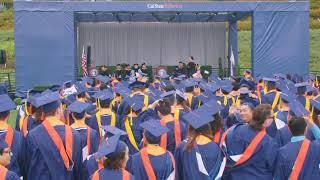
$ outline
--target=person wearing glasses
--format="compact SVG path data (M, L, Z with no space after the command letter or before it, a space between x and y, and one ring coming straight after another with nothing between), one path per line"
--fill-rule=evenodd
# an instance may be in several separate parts
M5 141L1 139L0 142L0 179L3 180L18 180L20 179L17 174L16 174L13 172L8 170L6 167L10 164L12 153L8 145Z

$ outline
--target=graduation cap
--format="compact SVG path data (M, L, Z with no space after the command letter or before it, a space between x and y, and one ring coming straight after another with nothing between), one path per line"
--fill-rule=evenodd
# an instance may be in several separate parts
M84 84L81 83L77 83L76 86L77 93L76 94L78 95L82 93L87 91L87 89Z
M310 84L307 82L300 82L302 83L297 83L296 82L295 87L299 88L308 86Z
M276 84L277 81L278 83L278 79L273 78L269 78L265 77L261 79L264 79L262 80L269 83Z
M100 81L104 83L107 83L112 80L107 76L99 75L95 77L95 79Z
M241 88L239 92L242 96L243 95L250 94L251 92L249 89L245 88Z
M165 92L160 95L161 98L165 98L170 96L174 96L175 92L176 91L167 91L169 92Z
M228 93L229 93L233 90L233 86L231 85L222 85L220 88L224 91Z
M185 81L183 85L184 85L185 88L190 88L195 86L199 84L198 83L190 80L186 80L188 81Z
M50 112L55 109L59 107L61 105L60 96L58 92L43 92L40 96L36 97L33 102L33 106L37 107L42 107L42 110L46 113Z
M294 99L293 95L288 91L287 92L285 91L283 92L281 92L280 95L281 100L282 100L286 103L293 101Z
M216 97L210 92L207 91L203 92L200 96L199 94L198 98L202 103L205 103L209 101L214 100L216 101Z
M297 117L303 117L307 115L308 113L308 112L305 108L299 101L295 100L291 101L289 104L290 114Z
M115 88L115 93L121 95L122 97L126 97L129 96L131 91L127 87L123 87L117 86Z
M87 83L91 85L93 84L93 79L87 76L81 78L82 82Z
M201 89L205 91L208 91L210 89L208 85L206 85L208 84L204 82L200 82L199 87Z
M309 76L309 80L315 81L316 79L316 75L314 74L310 74Z
M129 88L133 89L134 88L145 88L146 87L146 83L139 81L134 81L129 84Z
M177 96L178 96L182 98L186 101L189 100L187 98L182 91L178 90L175 91L176 95Z
M282 78L280 79L286 79L286 75L281 73L278 73L274 74L274 77L278 79Z
M252 109L256 108L255 107L254 104L253 104L250 102L242 102L241 105L245 105L251 108Z
M210 88L208 90L214 93L218 90L220 89L220 85L219 87L218 84L214 83L210 82L212 83L208 83L207 86Z
M166 133L170 130L168 128L162 125L161 126L160 120L151 119L151 120L146 121L140 124L140 125L144 130L145 128L145 132L144 134L147 139L149 142L150 144L150 140L152 142L159 142L162 134Z
M184 119L195 129L199 129L203 127L214 120L214 119L211 113L200 111L191 111L183 116Z
M15 104L7 94L3 94L1 95L0 96L0 112L4 112L12 110L16 108L16 105Z
M215 82L219 80L219 79L215 74L211 74L208 78L208 81Z
M128 105L129 103L130 108L132 108L132 110L136 112L140 110L144 107L144 105L143 101L135 96L133 97L131 97L128 101Z
M242 78L239 83L239 86L242 87L248 87L250 89L254 89L255 83L254 81L248 80L246 78Z
M108 90L106 89L107 90L99 91L91 97L95 97L93 98L98 99L102 101L108 100L112 100L114 98L114 94Z
M0 149L3 149L1 150L8 148L9 147L5 140L4 139L0 139Z
M99 148L96 154L95 155L96 158L99 159L103 157L105 157L109 158L117 155L120 153L125 151L127 147L127 146L124 142L120 140L120 134L118 134L103 140L99 146Z
M69 112L80 113L78 114L85 112L87 110L90 105L90 104L78 101L76 101L74 102L68 106L67 110L71 111Z
M128 134L124 131L116 127L109 125L105 126L100 127L105 131L105 132L107 135L107 137L110 137L114 135L118 135L123 136L121 135L126 135Z
M42 95L40 94L44 91L39 90L31 89L27 92L27 100L26 101L32 104L32 97Z
M251 74L253 72L249 69L245 69L244 72L244 73Z
M317 88L313 87L309 85L305 87L307 88L306 91L308 94L310 93L313 93L317 91Z
M73 85L72 82L73 81L67 81L63 83L63 87L65 88L69 88Z
M218 103L214 98L213 100L211 100L207 102L202 106L194 111L196 113L200 113L198 114L204 113L208 114L213 115L224 109L224 107Z
M49 89L52 91L59 91L63 88L62 87L61 85L53 85L48 88Z

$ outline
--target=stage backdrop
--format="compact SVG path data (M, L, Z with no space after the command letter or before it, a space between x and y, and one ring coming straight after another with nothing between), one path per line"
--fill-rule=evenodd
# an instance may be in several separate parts
M78 30L78 62L80 62L82 49L85 46L90 45L92 50L92 60L95 65L114 65L120 63L129 63L129 64L146 62L146 63L154 66L163 65L176 65L180 61L187 61L188 56L193 55L197 63L204 65L211 65L218 68L218 59L221 58L225 63L226 53L226 23L136 23L79 23Z

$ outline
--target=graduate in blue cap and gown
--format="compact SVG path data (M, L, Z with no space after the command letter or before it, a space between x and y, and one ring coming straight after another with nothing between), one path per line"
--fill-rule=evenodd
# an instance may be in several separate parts
M50 92L48 93L42 93L42 95L36 99L37 104L42 107L44 113L45 119L41 125L39 125L28 133L26 139L26 155L27 179L77 179L81 179L82 161L81 142L81 138L78 132L62 122L61 119L63 112L59 94L56 92Z
M120 129L124 130L128 135L129 136L124 137L123 141L128 145L130 155L134 154L140 150L142 139L142 129L139 125L144 121L139 116L140 112L141 113L144 106L143 102L141 100L138 96L135 96L127 100L128 105L125 116L122 116L120 120L121 124L121 128Z
M103 162L96 158L95 153L90 155L89 155L84 163L84 165L90 177L96 170L103 168ZM100 127L102 128L104 132L104 136L102 137L101 142L113 136L118 134L121 136L127 135L128 134L124 131L116 127L108 125L109 126L104 126ZM100 143L99 148L101 144L102 143ZM121 140L123 138L122 136Z
M99 159L96 158L96 154L98 153L95 153L88 156L87 157L85 163L84 161L84 165L89 176L90 177L93 173L99 169L103 168L103 162ZM109 126L102 126L102 128L104 131L104 136L102 139L102 141L107 139L115 135L119 135L122 136L127 135L125 132L118 128L113 126L107 125ZM99 146L101 149L101 144Z
M10 163L11 159L11 155L12 153L7 143L2 139L0 139L0 179L3 180L20 180L19 176L15 173L14 172L9 170L6 168Z
M129 172L125 170L126 165L129 158L129 151L127 146L124 142L120 140L120 136L119 134L111 137L105 140L105 138L102 142L97 153L95 155L97 159L100 159L103 163L103 167L95 172L91 177L90 179L95 180L103 179L124 180L131 180L136 179Z
M311 112L310 119L312 120L307 122L311 122L311 126L309 123L308 129L306 135L306 137L310 140L320 139L320 134L318 130L320 126L320 116L319 118L320 112L320 97L317 97L317 98L310 100L311 106Z
M187 125L185 122L181 121L178 119L174 119L173 115L171 113L170 101L169 100L165 98L166 99L162 99L151 105L150 105L153 109L157 108L157 116L152 117L149 119L156 118L160 119L160 123L164 126L166 126L170 131L162 135L161 138L160 146L164 149L170 151L172 154L179 145L187 136Z
M280 96L280 91L279 93L276 89L276 84L278 80L273 78L263 78L266 88L266 92L261 98L261 104L270 104L274 112L278 111L277 110L277 106L279 102Z
M171 107L171 112L173 115L174 119L183 120L183 115L191 111L191 109L187 101L188 100L186 96L183 92L179 90L174 90L176 91L171 91L163 93L161 96L161 98L166 98L169 100Z
M231 127L236 124L242 124L249 123L252 119L252 113L255 106L249 102L245 102L241 104L239 108L238 108L234 106L230 107L229 112L229 114L227 118L226 119L226 129L230 128Z
M111 103L114 98L114 94L108 90L104 90L96 93L93 97L97 98L96 99L97 109L98 110L95 114L91 116L91 118L87 120L87 124L93 129L99 133L99 137L103 137L103 132L101 128L101 126L111 125L112 126L120 127L119 117L117 115L112 109L112 107Z
M206 107L205 105L200 108L185 115L184 118L189 124L189 132L188 139L182 142L176 150L175 154L176 166L176 179L180 180L197 179L218 179L222 176L225 166L226 160L219 146L215 141L215 134L220 130L221 126L221 118L217 117L219 111L218 106L210 106Z
M280 100L278 111L274 113L274 120L271 125L267 128L267 131L268 135L274 138L276 135L278 130L286 126L289 112L289 102L293 100L295 98L288 94L290 93L286 94L282 92L281 91Z
M81 138L81 142L82 146L81 145L82 151L82 161L85 165L85 161L86 161L88 156L96 152L97 152L99 146L100 140L98 132L86 125L85 122L86 110L90 105L87 103L77 101L68 106L67 110L71 112L71 115L74 120L74 123L70 126L79 133ZM84 166L83 165L82 178L84 179L88 179L89 175Z
M199 105L199 101L198 97L201 93L198 82L197 82L193 80L186 80L183 84L185 88L185 95L187 96L188 102L189 105L192 110L196 109Z
M254 98L253 96L254 96L250 90L245 87L241 88L240 87L239 94L240 94L236 99L235 105L237 106L247 102L247 103L251 103L255 108L258 104L259 106L259 102L258 99Z
M175 161L173 155L168 151L167 151L160 146L161 136L170 130L164 126L162 126L159 120L151 119L153 120L146 121L140 125L144 130L144 141L145 147L141 149L141 151L133 155L129 161L127 165L128 170L134 175L136 179L143 180L159 180L174 179L175 175Z
M139 81L135 81L131 83L130 82L129 87L131 90L132 91L129 97L127 97L122 100L117 113L118 115L122 116L126 114L126 111L129 105L128 104L128 100L133 97L135 97L140 100L139 101L143 102L143 106L144 104L142 111L147 110L150 102L149 101L149 97L144 91L146 87L146 83L144 82Z
M290 142L281 148L278 153L275 167L274 180L301 179L320 179L320 170L319 166L320 162L320 153L319 155L320 143L317 141L311 141L304 136L306 129L307 125L306 120L302 117L294 117L289 121L288 126L290 131L292 135Z
M42 91L32 89L27 92L27 97L24 101L23 103L24 109L24 116L19 116L19 119L17 116L16 123L16 130L21 131L25 138L28 131L29 131L38 125L41 124L41 110L40 108L35 106L33 101L35 96L36 97L39 96Z
M273 142L271 137L267 135L265 128L269 126L273 119L273 112L270 105L264 104L256 107L253 112L253 117L251 121L247 124L240 124L233 126L226 131L222 138L221 143L223 149L228 158L227 163L226 169L224 172L224 178L229 180L241 178L250 180L253 179L270 180L273 176L274 164L277 151L277 146Z
M8 170L15 172L19 177L23 175L24 173L24 139L22 135L19 131L14 130L8 123L8 120L10 116L10 111L16 108L15 104L7 94L2 94L4 95L0 95L0 139L4 139L11 150L12 151L12 155L10 163L8 166Z
M302 82L304 83L299 83L295 84L295 86L297 89L297 95L296 99L306 108L306 110L310 111L310 100L311 99L307 98L307 86L309 86L308 82Z
M289 104L289 107L288 122L294 117L307 117L309 113L300 102L296 100L292 100ZM290 140L292 136L292 135L287 125L277 131L277 133L275 137L277 144L281 147L287 144ZM307 129L307 137L309 140L313 140L315 139L314 137L320 138L320 134L318 135L317 136L319 128L311 121L307 121L310 122L309 126ZM315 134L316 136L312 135Z

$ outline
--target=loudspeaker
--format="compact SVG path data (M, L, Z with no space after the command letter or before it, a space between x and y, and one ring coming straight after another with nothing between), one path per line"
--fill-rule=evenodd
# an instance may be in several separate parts
M6 51L4 50L0 50L0 64L4 65L5 63L6 65Z

